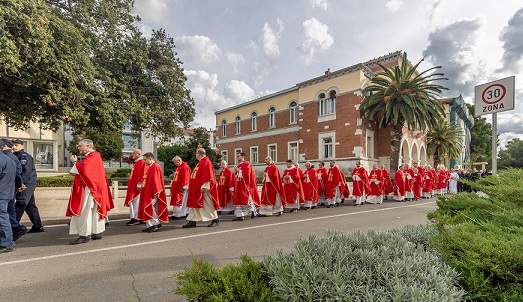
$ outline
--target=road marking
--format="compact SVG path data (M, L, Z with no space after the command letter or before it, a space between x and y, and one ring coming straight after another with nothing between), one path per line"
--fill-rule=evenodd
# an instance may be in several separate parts
M249 230L298 223L319 220L355 215L359 214L391 210L395 210L432 204L437 201L431 201L422 203L407 205L399 207L374 209L348 213L325 216L274 223L226 230L212 232L200 234L188 235L180 237L157 240L132 244L123 245L76 252L65 253L47 256L25 259L0 263L0 266L10 265L52 259L93 253L123 249L161 243L201 237Z

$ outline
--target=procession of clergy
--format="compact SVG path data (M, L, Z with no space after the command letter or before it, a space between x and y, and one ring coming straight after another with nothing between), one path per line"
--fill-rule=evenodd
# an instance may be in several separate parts
M205 149L196 149L197 166L192 170L178 155L172 159L176 167L170 190L170 200L167 200L162 169L152 153L142 154L141 150L135 149L130 157L135 161L129 177L124 205L130 208L130 220L125 224L129 226L145 224L144 232L155 232L170 220L186 219L188 222L181 228L195 228L198 221L209 222L208 227L215 227L219 225L219 214L234 214L234 221L242 221L247 217L281 216L284 212L296 212L300 209L307 210L322 206L331 208L337 207L352 196L356 206L366 203L381 204L392 192L396 201L417 200L421 198L429 198L433 195L446 194L449 180L456 179L443 166L433 169L429 166L422 168L416 162L410 169L408 164L399 167L395 174L393 184L384 164L379 169L376 163L369 173L358 161L352 172L352 195L343 172L336 164L334 160L330 160L328 170L321 161L316 170L310 162L305 162L305 170L300 169L299 165L288 159L283 175L270 157L265 158L266 166L263 177L261 196L258 191L256 174L250 163L246 161L244 153L237 153L237 166L230 170L226 161L221 161L221 170L217 180L212 162L206 155ZM70 158L74 165L70 172L75 175L72 191L66 215L71 217L70 234L76 234L80 236L69 244L78 244L101 239L105 228L107 214L114 206L102 159L99 152L95 151L92 140L84 139L78 143L78 151L85 157L80 163L75 155ZM168 213L170 204L172 208L172 217Z

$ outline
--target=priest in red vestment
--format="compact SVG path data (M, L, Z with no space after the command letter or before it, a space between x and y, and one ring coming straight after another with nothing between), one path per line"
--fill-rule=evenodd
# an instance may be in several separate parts
M365 168L361 164L360 162L356 162L356 167L352 170L353 190L352 194L355 198L355 206L363 204L365 199L365 195L370 191L369 186L369 181L368 174Z
M405 164L403 170L406 177L405 190L405 200L408 201L412 200L414 198L413 191L413 184L414 182L413 171L409 166L409 164Z
M382 174L382 170L378 168L378 166L375 162L372 169L369 174L369 182L370 190L367 196L367 202L374 204L381 204L383 201L384 182L384 178Z
M305 165L306 169L303 173L302 181L304 193L304 209L306 210L317 207L318 202L318 178L317 173L313 166L312 166L310 162L306 162Z
M413 195L414 200L419 200L421 197L422 190L424 178L424 172L422 167L418 166L418 162L414 162L411 171L412 171L413 183L412 189Z
M195 228L197 221L212 221L207 227L215 227L219 225L219 221L217 212L220 208L217 188L217 184L213 165L211 161L206 155L205 149L200 148L196 150L196 157L198 161L197 165L193 170L190 177L187 205L189 209L189 213L187 218L188 222L181 228Z
M78 162L77 156L73 155L69 158L74 165L70 172L74 177L73 186L66 213L66 216L71 217L69 234L79 234L79 237L74 241L69 244L81 244L92 240L102 239L102 234L105 230L105 220L108 211L114 208L111 194L102 159L100 153L94 150L94 146L92 140L86 139L79 140L78 147L80 155L85 156L82 162Z
M172 160L176 167L171 185L170 191L171 195L170 204L173 208L172 216L170 218L174 220L177 220L187 216L188 212L187 203L187 198L188 186L190 178L191 170L187 163L182 160L180 156L175 156Z
M285 194L285 199L287 203L286 208L290 209L290 212L295 212L299 209L300 205L304 203L304 196L301 175L300 171L293 164L292 160L287 160L286 163L286 170L285 170L282 178L283 180L283 187Z
M237 160L238 164L235 168L235 180L234 195L235 217L234 221L243 221L245 216L251 216L253 219L256 215L256 206L260 204L255 172L249 162L245 160L245 153L241 152L237 154Z
M222 160L220 164L222 169L219 175L218 182L218 191L220 206L220 212L223 213L233 212L235 209L234 205L233 205L234 189L235 180L234 173L228 166L228 161Z
M393 192L393 188L391 180L389 171L386 168L384 164L382 166L381 164L381 169L383 180L383 196L385 200L388 199L388 194L394 193Z
M320 162L318 165L317 173L318 177L318 205L321 206L325 205L326 201L325 192L326 191L325 184L325 180L326 182L328 172L324 165L324 162Z
M266 157L265 160L267 166L264 171L264 177L262 189L261 201L261 205L259 209L259 216L267 216L276 215L281 216L283 212L283 207L286 206L285 197L283 189L282 181L279 170L273 161L271 157Z
M394 199L401 202L401 201L405 201L405 199L406 189L405 191L407 179L405 174L406 174L403 170L403 166L399 166L397 171L395 172L394 181Z
M164 177L163 172L159 164L155 160L153 153L145 153L144 158L145 164L149 166L146 174L142 182L142 190L140 195L140 199L138 215L139 219L146 222L146 228L141 231L145 232L155 232L162 226L161 222L167 223L169 221L168 214L168 206L164 183Z
M146 165L143 159L142 155L142 151L139 149L134 149L130 157L134 162L133 167L130 173L128 180L126 195L124 202L124 206L129 207L130 213L130 219L125 225L129 226L137 225L141 223L138 219L138 212L140 196L141 186L143 178L149 166Z
M423 198L430 198L432 197L433 185L434 175L434 171L430 165L426 165L425 168L424 174L423 191Z
M344 180L345 176L336 164L334 160L330 160L330 167L327 173L326 179L324 179L325 189L326 189L325 194L327 202L329 209L335 206L339 206L341 201L341 197L345 189Z

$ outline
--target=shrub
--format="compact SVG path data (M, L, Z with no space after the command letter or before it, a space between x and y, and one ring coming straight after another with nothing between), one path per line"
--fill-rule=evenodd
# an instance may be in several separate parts
M73 183L74 178L75 177L69 174L65 174L63 175L44 177L38 177L36 183L38 188L39 187L71 187Z
M221 269L217 268L211 264L193 257L192 267L186 269L174 276L178 281L178 285L173 293L186 296L191 301L221 302L244 301L268 301L266 302L276 301L269 286L269 280L266 274L262 270L261 263L256 262L246 255L241 255L239 264L230 264Z
M472 182L468 182L472 187L487 194L487 198L472 193L455 195L448 197L443 197L438 200L438 209L429 214L429 218L433 219L438 227L439 232L431 239L430 243L462 276L460 283L467 292L469 299L473 301L523 301L523 210L522 206L523 180L523 170L512 169L501 172L499 176L491 176Z
M123 169L118 169L110 175L110 179L126 179L128 178L131 171L131 169L127 168L121 168Z
M385 232L369 231L366 235L360 232L352 233L344 233L329 231L324 238L318 238L312 235L297 242L294 249L288 253L281 251L274 256L266 257L263 262L264 268L267 272L274 291L282 301L462 301L464 293L457 285L458 273L442 261L441 257L433 251L425 250L423 245L431 235L428 227L420 229L412 228L399 231ZM409 238L419 244L407 241L404 237Z

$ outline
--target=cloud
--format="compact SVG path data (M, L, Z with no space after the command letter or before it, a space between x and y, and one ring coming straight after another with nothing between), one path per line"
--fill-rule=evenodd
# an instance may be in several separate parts
M134 2L134 9L137 14L143 19L145 19L150 22L153 22L158 24L162 24L167 22L170 15L169 8L167 4L169 0L142 0Z
M303 61L306 65L309 65L317 52L320 51L325 51L329 49L334 43L334 39L328 32L329 28L327 25L323 24L316 19L314 17L303 22L303 27L306 40L298 47L301 57Z
M282 33L284 29L284 24L282 20L278 18L276 23L277 29L273 29L267 22L262 29L262 34L260 38L261 47L252 42L249 44L249 48L254 49L254 53L257 54L260 48L264 58L264 62L260 69L260 65L255 61L255 70L258 74L255 80L255 85L257 86L261 84L263 80L270 72L272 70L277 67L278 60L281 55L278 43Z
M436 65L442 66L442 70L449 81L440 84L449 88L449 93L456 94L471 95L475 83L484 81L485 74L484 67L484 63L478 54L478 50L477 46L479 33L483 30L485 22L482 16L474 19L457 21L438 28L429 34L429 44L423 52L427 59Z
M226 55L227 60L230 62L233 68L234 72L238 72L238 70L239 66L245 64L245 59L242 54L230 53L229 51Z
M243 81L232 80L225 85L224 92L224 97L231 100L236 103L239 103L251 100L253 99L255 95L253 89L249 86Z
M330 2L327 0L309 0L310 4L312 7L313 8L318 7L326 11L330 6Z
M522 67L523 49L523 7L516 12L508 22L508 24L501 32L500 37L500 41L503 42L503 46L504 52L502 57L503 69L507 71L511 71L515 73L520 72Z
M401 8L403 4L403 0L389 0L386 4L386 8L391 12L396 12Z
M190 61L201 61L205 63L211 63L219 59L223 53L216 43L212 41L209 37L200 35L195 35L193 36L184 36L176 38L175 41L180 53L181 53L180 58Z

